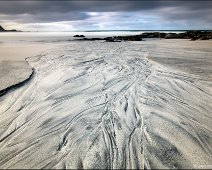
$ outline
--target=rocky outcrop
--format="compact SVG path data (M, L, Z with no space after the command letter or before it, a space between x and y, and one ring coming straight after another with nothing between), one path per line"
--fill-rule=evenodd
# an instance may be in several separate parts
M184 32L178 33L173 33L155 32L147 32L137 35L121 36L117 36L102 38L88 38L78 39L76 40L93 41L100 40L104 40L107 42L112 42L129 41L141 41L145 38L157 38L174 39L189 39L193 41L198 40L207 40L212 39L212 31L188 31ZM83 37L83 35L76 35L73 37Z
M183 33L170 33L166 34L165 38L168 39L189 39L193 41L198 40L208 40L212 38L212 32L210 31L187 31Z
M113 37L109 37L105 38L105 41L108 42L121 42L121 40L114 39Z
M130 36L115 36L114 39L118 40L131 41L142 41L142 39L141 35L134 35Z
M186 32L178 33L172 33L150 32L146 32L139 35L134 36L130 36L133 40L135 36L135 38L136 40L140 38L157 38L174 39L184 39L199 40L197 39L202 40L208 40L212 38L212 32L210 31L184 31ZM126 35L124 39L128 39L129 35L127 38Z
M174 39L178 38L178 34L174 33L168 33L167 35L166 33L165 39Z
M129 41L142 41L141 35L134 35L132 36L116 36L112 37L100 38L89 38L77 39L79 40L94 41L101 40L105 40L107 42L114 42Z
M212 38L212 32L210 31L185 31L187 32L179 33L164 33L156 32L142 33L140 37L145 38L157 38L174 39L190 39L194 41L195 40L208 40Z

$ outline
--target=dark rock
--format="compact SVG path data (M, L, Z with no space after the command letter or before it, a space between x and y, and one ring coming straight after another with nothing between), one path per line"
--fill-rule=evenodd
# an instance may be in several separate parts
M72 37L86 37L83 35L75 35Z
M121 40L118 40L111 37L107 37L106 39L105 37L106 42L121 42Z
M203 31L196 30L192 31L187 31L184 33L184 37L182 38L191 38L193 40L199 39L202 40L207 40L211 39L212 32L210 31L211 32L207 31Z
M135 35L133 36L115 36L114 39L117 40L130 41L142 41L141 35Z
M167 35L166 33L165 39L174 39L179 38L178 35L179 34L173 33L168 33Z
M160 33L158 38L165 38L166 37L166 33Z

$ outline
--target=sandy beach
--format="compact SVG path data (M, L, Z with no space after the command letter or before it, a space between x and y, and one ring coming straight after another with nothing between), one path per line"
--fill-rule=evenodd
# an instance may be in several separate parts
M212 58L211 41L193 42L186 40L156 40L154 41L128 42L81 41L67 42L53 48L44 49L38 54L30 50L30 56L26 60L35 71L29 82L12 90L0 97L0 168L60 168L74 169L79 168L92 169L96 168L101 169L169 169L174 168L178 169L193 168L212 168L212 125L211 121L212 85L211 78ZM0 48L1 54L6 53ZM28 51L23 57L29 56Z

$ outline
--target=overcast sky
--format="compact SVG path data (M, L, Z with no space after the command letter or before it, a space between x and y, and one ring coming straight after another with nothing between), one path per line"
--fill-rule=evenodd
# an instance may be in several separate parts
M79 31L86 30L168 30L173 29L212 29L212 1L208 0L180 0L176 1L168 0L129 0L131 1L124 0L120 1L108 0L110 1L102 0L97 1L87 0L79 1L81 0L33 0L0 0L0 25L4 26L7 29L17 29L25 31L71 31L75 30Z

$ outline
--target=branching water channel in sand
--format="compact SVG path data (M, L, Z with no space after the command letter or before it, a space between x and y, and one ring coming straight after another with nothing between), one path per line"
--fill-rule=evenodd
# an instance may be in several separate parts
M171 70L148 60L148 49L144 49L141 45L129 42L111 43L99 41L95 42L71 42L67 45L40 55L26 59L34 69L34 75L31 81L22 87L12 91L1 98L0 103L0 168L108 168L112 169L127 168L192 168L198 165L211 165L212 144L211 105L212 98L210 88L205 80L199 76Z

